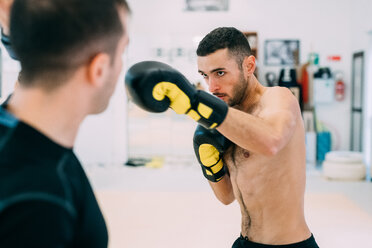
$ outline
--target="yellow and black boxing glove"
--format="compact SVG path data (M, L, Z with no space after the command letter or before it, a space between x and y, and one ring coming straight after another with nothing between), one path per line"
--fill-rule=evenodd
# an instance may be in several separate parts
M220 181L226 173L227 169L222 160L223 154L228 148L231 144L231 141L226 138L215 129L207 129L200 125L198 125L195 131L193 139L194 150L197 158L202 168L203 174L209 181L216 182Z
M220 99L204 91L196 90L190 82L178 71L166 64L155 61L144 61L136 64L131 67L126 74L125 79L125 83L128 94L132 101L140 107L149 112L165 112L169 107L179 114L186 114L202 125L208 128L214 128L221 124L227 115L228 107L226 103Z

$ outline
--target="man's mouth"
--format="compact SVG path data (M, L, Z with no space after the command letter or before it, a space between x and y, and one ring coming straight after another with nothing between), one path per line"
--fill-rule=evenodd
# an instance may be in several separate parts
M228 95L221 93L214 93L212 94L221 99L222 99L226 96Z

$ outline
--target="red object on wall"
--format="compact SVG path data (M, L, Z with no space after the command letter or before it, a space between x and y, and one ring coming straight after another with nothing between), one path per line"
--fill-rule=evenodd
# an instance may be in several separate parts
M344 100L345 96L345 85L344 83L341 79L337 81L335 85L335 97L337 101L341 101Z
M334 55L332 56L328 56L328 60L331 61L341 61L341 56L339 55Z
M302 86L302 93L303 101L304 103L308 103L309 99L309 76L307 70L307 66L310 64L304 64L301 68L301 78L299 82Z

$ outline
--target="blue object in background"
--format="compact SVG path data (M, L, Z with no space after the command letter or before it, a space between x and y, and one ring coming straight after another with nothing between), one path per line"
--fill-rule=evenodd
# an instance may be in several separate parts
M324 131L322 132L318 132L317 135L317 161L319 161L321 162L325 160L325 156L327 152L331 151L331 133L328 131Z

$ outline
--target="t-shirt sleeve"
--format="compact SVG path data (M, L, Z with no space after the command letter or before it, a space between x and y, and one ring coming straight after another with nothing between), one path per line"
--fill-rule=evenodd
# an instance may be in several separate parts
M75 227L75 220L67 210L59 205L47 202L37 201L33 202L23 202L9 207L0 213L0 221L3 223L0 226L0 247L4 248L13 247L11 248L18 247L61 248L73 246L72 241L76 230Z

